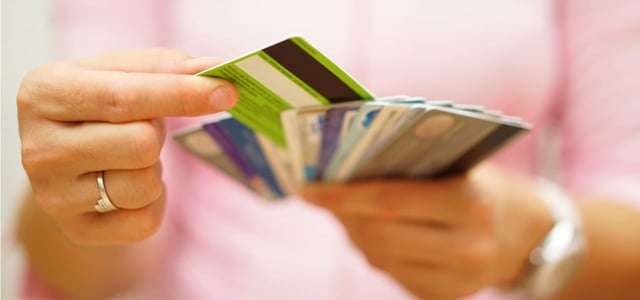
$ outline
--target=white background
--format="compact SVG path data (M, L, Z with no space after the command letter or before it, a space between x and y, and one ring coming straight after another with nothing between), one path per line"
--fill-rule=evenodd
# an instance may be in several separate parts
M18 206L20 196L26 188L26 176L22 168L21 164L15 100L20 81L27 71L50 60L51 56L51 3L47 0L2 0L1 5L1 160L0 184L1 199L2 259L2 274L1 299L18 299L15 293L19 267L21 259L18 253L11 243L11 231L15 218L15 213Z

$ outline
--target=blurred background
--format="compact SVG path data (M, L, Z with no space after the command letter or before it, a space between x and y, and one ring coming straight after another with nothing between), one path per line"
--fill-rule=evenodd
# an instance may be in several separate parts
M31 68L49 61L52 56L51 49L52 38L50 29L51 17L51 5L49 0L2 0L1 5L1 115L1 170L0 174L2 247L1 264L2 268L1 277L1 299L18 299L16 292L16 285L20 272L20 266L23 262L12 241L13 237L11 233L20 196L26 188L26 176L22 168L21 163L15 99L21 79Z

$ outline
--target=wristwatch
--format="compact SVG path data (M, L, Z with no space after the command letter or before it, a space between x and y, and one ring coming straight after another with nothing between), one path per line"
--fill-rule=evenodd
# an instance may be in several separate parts
M550 210L554 220L554 224L539 246L532 250L529 257L529 266L517 289L525 293L531 299L546 299L552 297L561 291L578 270L584 254L586 245L580 216L572 200L559 186L544 178L540 178L538 182L538 192L540 198Z

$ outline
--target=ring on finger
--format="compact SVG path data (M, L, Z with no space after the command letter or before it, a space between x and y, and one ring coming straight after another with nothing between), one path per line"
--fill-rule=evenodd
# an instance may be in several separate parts
M118 207L115 206L110 199L107 193L105 185L104 176L105 170L98 172L96 181L97 181L98 188L100 193L100 198L95 202L94 208L97 212L102 213L106 213L118 210Z

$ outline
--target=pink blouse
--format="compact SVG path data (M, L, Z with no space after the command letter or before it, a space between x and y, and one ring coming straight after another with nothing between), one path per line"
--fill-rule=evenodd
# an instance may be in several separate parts
M58 0L55 10L56 48L61 59L77 58L122 47L166 46L186 49L194 54L232 58L293 34L301 34L378 95L409 94L473 104L480 104L522 117L536 127L533 131L494 158L505 168L533 175L557 173L566 188L574 192L612 194L640 208L640 191L636 187L640 179L640 31L640 1L628 0L465 0L443 1L407 0L333 0L215 1L193 0ZM162 155L169 196L168 214L161 230L169 239L161 272L129 295L135 299L412 299L411 295L386 275L370 267L360 253L351 246L338 223L329 214L294 198L278 203L267 203L184 151L169 138ZM169 119L169 132L200 123L204 118ZM563 136L559 143L546 143L549 131ZM472 299L498 297L495 291L485 290ZM27 293L37 295L35 287Z

